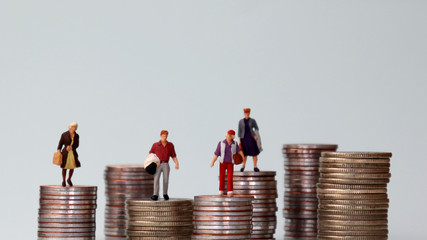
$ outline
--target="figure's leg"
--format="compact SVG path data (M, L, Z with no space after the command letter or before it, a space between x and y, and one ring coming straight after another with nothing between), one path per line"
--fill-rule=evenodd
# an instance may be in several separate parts
M258 157L257 156L253 156L254 166L254 170L255 172L259 172L259 170L257 166Z
M247 157L248 156L244 155L242 166L240 170L242 173L244 171L247 159Z
M233 191L233 181L234 165L231 163L227 163L227 177L228 181L227 186L227 195L231 195Z
M63 180L62 185L64 188L66 185L65 179L66 177L66 169L62 169L62 176Z
M162 169L162 165L164 164L161 164L157 167L156 172L154 176L154 183L153 196L158 196L159 194L159 184L160 174Z
M163 171L163 195L167 195L168 193L169 176L170 172L170 167L169 163L166 163Z
M73 185L71 181L72 176L74 171L74 169L70 169L69 172L69 176L67 181L70 186L74 186Z
M225 172L226 168L223 163L220 163L220 167L219 170L220 174L219 179L220 177L219 181L220 179L219 188L219 193L221 196L224 192L225 188Z

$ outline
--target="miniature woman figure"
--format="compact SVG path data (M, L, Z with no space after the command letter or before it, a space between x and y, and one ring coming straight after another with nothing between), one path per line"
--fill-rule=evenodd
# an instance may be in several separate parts
M163 194L164 200L169 200L168 192L169 176L170 173L169 158L172 158L175 163L175 169L179 169L179 163L175 151L173 143L167 141L168 135L168 131L162 130L160 134L161 140L153 144L151 150L148 152L151 154L155 154L159 158L160 162L159 166L156 167L156 171L154 175L154 193L151 199L157 202L159 193L159 186L160 174L163 173Z
M244 171L247 159L248 156L252 156L254 163L254 171L259 173L259 168L257 167L258 155L262 150L260 138L259 134L259 130L256 120L250 117L251 108L244 108L244 118L239 121L238 132L239 141L243 151L244 155L242 167L240 170L242 172Z
M222 195L224 194L225 186L225 173L227 170L227 195L232 197L233 189L233 183L234 161L233 156L236 154L240 154L243 159L243 153L239 147L236 141L234 141L235 135L235 130L229 130L226 135L226 139L218 143L211 165L213 167L218 157L221 156L220 163L220 177L219 194Z
M69 170L69 176L67 180L68 186L73 186L71 179L73 175L74 169L80 167L81 165L78 159L78 154L76 150L79 146L79 136L76 132L78 125L76 122L73 122L68 125L69 130L63 133L62 133L57 149L57 151L62 153L62 162L61 166L62 170L62 179L63 177L62 186L65 187L67 183L65 182L67 169ZM62 148L62 152L61 151Z

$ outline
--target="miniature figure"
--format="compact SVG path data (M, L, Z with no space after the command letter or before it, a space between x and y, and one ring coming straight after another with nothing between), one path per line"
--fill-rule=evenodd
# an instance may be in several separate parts
M236 154L240 154L241 157L244 158L243 153L239 147L236 141L234 141L235 135L235 130L229 130L226 135L226 139L218 143L211 165L213 167L218 157L221 156L220 163L220 177L219 194L222 195L224 194L225 186L225 173L227 170L227 177L228 181L227 186L227 195L232 197L233 191L233 180L234 164L234 160L233 156Z
M76 122L73 122L68 125L69 131L62 133L57 149L58 152L62 153L62 162L61 166L62 170L62 179L63 177L62 186L65 187L66 185L65 179L66 177L66 172L69 168L69 176L67 182L69 186L73 186L71 179L73 175L74 169L81 166L80 162L78 159L78 154L76 150L79 146L79 136L76 132L78 125ZM62 152L61 151L62 148Z
M258 155L262 151L261 140L257 123L254 118L250 118L250 114L251 110L250 108L244 108L244 118L239 121L238 132L239 142L244 154L243 162L242 167L240 170L242 172L244 171L247 159L248 156L252 156L254 163L254 172L260 172L259 168L257 167Z
M154 143L149 153L156 154L159 159L160 159L160 163L155 172L154 177L154 193L151 199L157 202L159 193L159 185L160 175L163 171L163 196L165 200L169 200L168 192L169 176L170 171L169 160L170 156L175 163L175 169L179 169L179 163L175 152L174 145L170 142L167 141L168 135L168 131L162 130L160 134L161 138L159 142Z

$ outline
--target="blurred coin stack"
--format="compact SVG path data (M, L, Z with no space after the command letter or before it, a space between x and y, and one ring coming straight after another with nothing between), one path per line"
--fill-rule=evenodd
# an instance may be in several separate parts
M128 216L127 227L127 235L128 239L136 240L143 239L155 240L174 239L190 239L193 231L192 215L193 213L193 199L175 199L171 198L170 200L153 201L149 199L145 200L126 200L126 211Z
M72 187L52 186L40 186L40 203L38 223L38 239L83 239L81 240L95 239L95 231L96 225L95 220L96 212L97 186L76 186Z
M122 239L126 239L126 222L125 201L128 199L141 199L150 197L153 193L153 181L154 177L146 172L142 165L123 164L125 165L107 165L104 173L105 183L106 206L105 213L105 225L104 232L107 240Z
M277 190L277 181L275 180L276 172L274 171L262 171L258 172L248 171L243 172L234 172L233 177L233 194L245 196L254 196L253 205L253 210L252 223L253 227L252 232L252 239L273 239L277 224L276 213L277 209L276 198L278 197ZM226 186L227 184L227 177L226 179Z
M313 239L317 239L317 218L318 200L316 194L316 185L319 179L319 159L322 152L326 151L330 152L336 151L338 146L334 144L285 144L283 148L283 152L285 159L285 187L284 206L285 228L285 239L299 239L304 240Z
M252 207L253 196L238 196L236 195L229 197L222 195L205 195L203 196L195 196L194 201L193 219L194 227L192 239L202 240L218 240L233 239L246 240L251 239L252 223L251 225L252 215Z
M390 169L390 163L391 153L361 152L325 152L320 159L320 178L317 187L317 193L319 201L318 220L318 239L388 239L388 222L387 218L388 214L389 201L387 193L387 184L391 178Z

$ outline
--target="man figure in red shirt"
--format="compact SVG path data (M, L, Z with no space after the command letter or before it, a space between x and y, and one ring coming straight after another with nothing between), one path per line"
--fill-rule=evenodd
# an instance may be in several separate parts
M151 199L157 202L159 193L159 183L160 175L163 171L163 196L165 200L169 200L168 191L169 174L170 172L169 159L171 156L175 164L175 169L179 169L179 164L176 155L173 143L167 141L168 131L162 130L160 134L161 138L159 142L154 143L149 153L155 153L160 160L160 164L155 173L154 178L154 193Z

